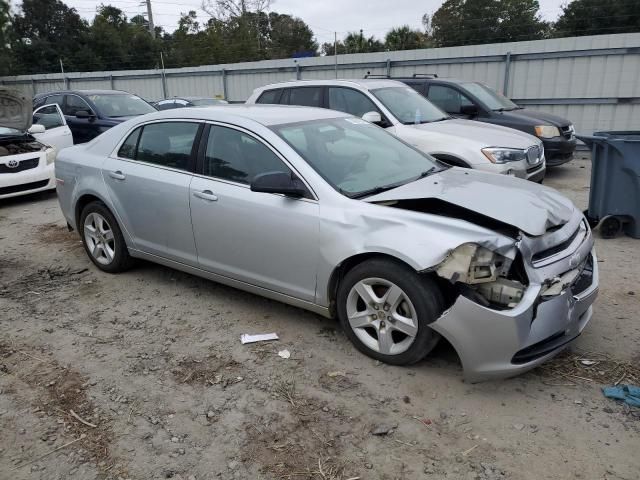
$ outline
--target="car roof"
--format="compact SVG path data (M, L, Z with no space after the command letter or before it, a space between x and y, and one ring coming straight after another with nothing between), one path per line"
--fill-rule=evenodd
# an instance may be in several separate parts
M221 105L183 109L172 109L152 113L142 116L145 120L190 119L220 121L228 121L234 118L250 120L266 126L285 124L314 120L351 117L351 115L336 111L321 108L283 105L273 105L221 104Z
M45 96L55 95L72 94L82 95L86 96L93 95L103 95L122 94L126 94L133 95L129 92L116 90L64 90L60 91L54 91L43 93L38 94L33 98L41 98Z
M391 79L336 79L334 80L294 80L266 85L255 90L257 91L270 90L279 88L283 88L303 86L356 86L365 89L373 89L389 87L404 87L405 85L401 82Z
M445 77L447 78L439 77L423 77L417 76L419 77L407 76L408 77L400 76L392 77L390 79L395 79L405 81L403 80L420 81L431 82L454 83L476 83L473 81L466 80L450 77Z

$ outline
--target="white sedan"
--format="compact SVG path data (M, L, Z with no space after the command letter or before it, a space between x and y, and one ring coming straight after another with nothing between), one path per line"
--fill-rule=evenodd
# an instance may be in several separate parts
M31 99L16 92L0 89L0 199L47 190L55 189L54 163L57 153L62 149L73 145L71 132L58 105L45 105L31 113Z

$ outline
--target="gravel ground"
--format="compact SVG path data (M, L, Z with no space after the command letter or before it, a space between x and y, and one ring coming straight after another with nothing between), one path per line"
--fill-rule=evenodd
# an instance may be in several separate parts
M98 271L87 259L76 233L67 233L54 193L3 201L0 210L0 479L356 479L638 479L640 414L603 397L599 387L634 378L639 368L640 241L627 238L597 241L602 288L592 323L569 353L534 371L513 379L472 385L464 383L455 351L441 344L425 361L406 369L380 364L356 352L332 320L156 265L142 263L128 273L112 276ZM581 209L587 206L590 162L580 159L548 173L547 183L568 195ZM240 345L241 333L277 332L281 339L273 343ZM586 358L600 362L587 367L579 361ZM277 355L285 348L292 353L287 360Z

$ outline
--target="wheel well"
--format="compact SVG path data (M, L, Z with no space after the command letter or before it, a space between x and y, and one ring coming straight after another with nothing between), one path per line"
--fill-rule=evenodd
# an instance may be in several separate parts
M451 166L455 166L465 168L471 168L469 164L463 160L455 156L448 154L433 154L432 156L437 159L446 164Z
M79 227L80 220L80 216L85 206L94 201L98 201L103 203L101 199L93 195L87 194L81 196L76 203L75 210L75 214L76 228L80 231L80 225Z
M414 270L410 265L396 257L387 254L372 252L355 255L344 260L334 269L329 279L328 292L329 308L332 316L336 315L335 305L338 289L340 282L349 271L358 265L374 258L378 258L390 260L408 267Z

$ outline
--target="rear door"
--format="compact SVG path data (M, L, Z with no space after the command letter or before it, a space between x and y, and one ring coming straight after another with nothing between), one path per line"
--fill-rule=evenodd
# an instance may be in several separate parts
M460 118L468 118L468 115L462 114L462 108L466 106L472 106L476 104L466 95L458 89L448 85L440 84L430 84L427 93L427 98L438 107L451 115ZM480 111L480 107L476 105Z
M189 188L195 163L195 152L202 125L197 121L170 121L149 123L132 131L122 145L103 164L103 176L112 203L121 222L138 250L193 266L197 265L197 258L191 225Z
M42 143L53 146L59 151L64 148L73 146L73 140L71 131L68 126L60 108L57 104L49 104L36 109L33 113L33 124L38 124L44 126L46 132L39 134L33 136Z

